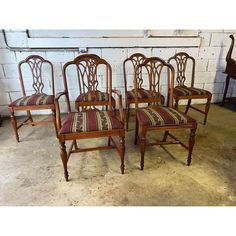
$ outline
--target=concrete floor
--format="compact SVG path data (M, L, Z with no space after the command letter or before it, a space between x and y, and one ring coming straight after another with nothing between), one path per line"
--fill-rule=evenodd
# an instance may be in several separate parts
M131 131L126 134L126 170L124 175L120 175L120 160L116 150L108 151L97 151L71 155L68 166L70 182L65 182L59 152L59 146L52 126L25 126L20 131L21 142L17 145L11 126L10 120L4 120L0 132L0 205L9 205L13 206L20 205L26 206L39 205L54 206L64 205L68 206L81 205L133 205L138 206L149 205L153 206L160 205L164 206L207 205L236 205L236 107L227 105L223 108L216 105L211 105L207 126L202 125L203 115L191 109L189 114L196 118L199 122L191 167L186 166L187 151L179 145L167 145L164 149L158 146L148 147L146 153L144 171L140 171L139 166L140 156L139 147L133 145L134 123L131 124ZM94 139L80 142L81 146L92 146L106 143L106 139ZM188 132L177 132L185 142L188 137ZM46 116L37 116L35 120L49 118ZM152 137L161 135L155 133ZM199 109L204 106L198 105Z

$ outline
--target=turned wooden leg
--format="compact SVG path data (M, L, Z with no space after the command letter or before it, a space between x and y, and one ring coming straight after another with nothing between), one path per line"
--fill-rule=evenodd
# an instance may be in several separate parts
M56 119L56 114L55 109L52 109L52 118L55 130L57 138L58 138L58 134L59 130L57 130Z
M178 99L175 99L175 109L178 109L178 105L179 101Z
M208 113L210 108L211 96L207 99L207 102L205 108L205 112L204 125L206 124Z
M231 76L227 75L225 85L224 93L223 98L221 104L221 106L224 106L225 101L227 93L228 87L229 85L230 77Z
M119 139L120 147L120 152L121 166L120 164L121 173L124 174L125 165L124 164L125 147L125 141L124 136L120 136L120 141Z
M126 106L126 131L128 131L129 126L129 122L130 110L130 106L128 103Z
M140 126L139 129L139 140L140 146L141 158L140 165L142 171L144 168L144 158L146 146L146 131L145 127Z
M168 134L169 134L169 131L165 131L164 136L162 142L166 142Z
M65 142L60 142L60 147L61 153L60 151L61 159L63 164L64 170L64 176L66 181L68 181L68 178L69 174L68 176L67 165L67 161L68 161L66 149Z
M196 129L191 129L189 140L189 152L187 161L187 165L190 166L191 162L191 158L192 152L194 146L195 140L195 135Z
M189 99L186 107L185 113L186 115L188 111L191 104L191 99Z
M15 135L17 142L19 142L19 138L17 126L17 122L14 114L14 111L10 111L11 122L12 124Z
M137 145L138 133L138 121L136 116L135 127L135 134L134 141L134 145Z

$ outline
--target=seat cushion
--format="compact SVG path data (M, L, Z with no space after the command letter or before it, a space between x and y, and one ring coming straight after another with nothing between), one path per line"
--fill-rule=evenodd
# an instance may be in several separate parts
M142 89L138 89L138 98L142 98L143 99L151 97L151 94L149 90ZM126 98L129 99L134 99L135 97L135 91L134 89L130 91L127 91L126 94Z
M124 127L115 115L114 112L102 111L94 111L90 110L90 111L81 112L73 113L69 113L64 123L63 124L60 132L61 134L79 132L84 132L101 131L105 130L120 129Z
M89 92L91 93L80 94L77 98L76 101L79 102L83 102L100 101L108 101L109 99L109 94L104 92L98 91L97 91L93 93Z
M10 107L19 106L28 106L41 105L45 105L54 104L54 97L53 95L39 94L35 94L30 96L25 96L18 99L13 102L9 105Z
M138 109L137 113L137 117L140 124L143 125L150 127L151 126L158 126L171 125L186 124L190 123L195 122L195 120L181 112L176 110L172 108L159 106L154 106L156 107L149 107Z
M210 92L202 89L191 87L182 86L178 86L174 88L174 94L177 96L184 96L201 95L206 95L211 94Z

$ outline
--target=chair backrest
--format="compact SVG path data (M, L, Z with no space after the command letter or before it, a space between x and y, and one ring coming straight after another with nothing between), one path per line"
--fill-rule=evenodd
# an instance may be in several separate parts
M72 61L67 62L63 67L63 75L65 91L69 93L68 86L67 71L70 66L74 65L76 69L77 73L77 78L72 79L77 79L78 85L78 95L89 95L90 99L89 106L83 106L81 110L96 109L96 106L103 105L108 105L111 110L111 103L112 95L111 97L112 89L112 70L110 64L105 60L94 54L84 54L77 57ZM101 104L96 100L99 84L98 76L105 78L103 80L103 86L105 89L105 91L108 95L108 100L101 103ZM94 101L96 101L96 105L94 105ZM103 69L102 72L99 70Z
M163 59L156 57L151 57L149 58L148 58L141 64L136 68L134 76L135 92L135 107L137 110L138 106L138 82L136 74L141 72L142 74L147 73L147 78L150 90L152 97L159 96L161 96L160 90L161 80L163 79L168 80L161 83L166 84L167 84L167 106L172 107L173 107L173 98L174 76L174 69L172 65L168 63L166 63ZM152 101L149 105L156 105L156 101L161 101L160 97L158 97L158 99Z
M33 83L32 82L32 87L35 92L35 94L39 94L44 92L43 91L45 87L45 85L43 81L43 66L44 64L48 64L50 68L51 73L51 81L50 79L52 89L52 93L53 95L55 94L54 79L54 72L52 63L50 61L46 60L42 57L37 55L31 55L24 60L19 63L18 66L19 77L23 94L25 97L26 95L24 83L23 76L22 66L26 64L29 68L31 70Z
M146 58L146 56L140 53L136 53L132 55L123 62L123 68L124 78L125 92L127 92L127 75L128 77L127 70L127 66L129 63L132 69L132 76L135 72L136 67L143 63ZM142 88L143 82L142 75L143 74L138 71L136 81L137 79L138 88Z
M191 87L195 86L194 85L195 69L195 59L186 53L184 52L180 52L176 54L173 57L169 58L168 63L173 64L176 69L175 81L177 82L177 86L185 86L186 78L187 78L186 71L188 62L192 61L192 65L190 73L191 81Z

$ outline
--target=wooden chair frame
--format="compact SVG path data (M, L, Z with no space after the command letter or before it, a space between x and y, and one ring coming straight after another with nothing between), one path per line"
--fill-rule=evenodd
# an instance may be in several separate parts
M18 129L19 129L24 125L30 125L47 124L52 122L50 121L33 121L33 119L30 110L39 110L50 109L52 112L52 120L56 131L56 123L55 104L48 104L47 105L43 105L21 106L9 106L8 109L10 115L13 128L17 142L19 142L19 138ZM55 95L54 78L54 71L52 63L50 61L46 60L42 57L37 55L32 55L21 61L18 65L18 70L22 93L23 96L26 96L26 93L24 85L22 70L21 68L23 64L28 64L32 72L33 84L32 86L35 91L35 94L38 94L43 93L44 84L42 80L42 67L43 63L47 63L50 66L51 70L52 93L53 97ZM21 124L17 125L17 121L15 115L15 111L27 111L27 115L29 117L24 121Z
M58 93L55 100L56 108L56 120L58 136L61 152L61 159L63 164L65 180L68 181L68 174L67 165L69 158L72 153L84 152L98 150L111 149L116 148L120 156L121 162L120 168L122 174L124 174L125 164L124 166L125 143L125 132L124 128L108 130L88 132L78 132L72 133L60 134L61 126L62 128L61 122L59 100L61 96L65 96L68 110L68 114L72 113L69 99L69 95L67 83L66 68L67 70L68 66L74 64L79 68L79 66L83 61L89 64L86 66L91 66L90 62L92 61L92 67L102 64L106 66L106 74L108 82L106 85L108 87L107 90L109 94L109 101L98 103L83 104L83 108L82 111L97 110L96 105L103 105L107 106L109 111L112 111L114 108L112 102L112 92L118 96L119 106L119 111L120 121L123 127L124 125L124 116L122 104L122 100L121 93L117 90L112 90L112 71L111 67L109 63L103 59L95 55L91 54L85 54L80 56L79 56L72 61L68 62L63 66L64 92ZM99 147L87 148L82 149L78 147L76 140L81 139L97 138L99 137L108 137L108 145ZM68 140L73 140L68 152L66 151L66 147L65 142ZM113 136L119 136L119 145L114 141ZM95 77L92 76L91 81L92 85L96 84ZM96 86L92 88L96 91L96 87Z
M204 114L204 125L206 124L207 120L208 112L209 112L212 95L211 93L202 95L189 95L179 96L174 93L175 104L175 108L178 109L178 106L179 100L188 100L188 102L185 111L186 115L190 107L191 108L203 114ZM169 58L168 63L174 65L170 62L174 61L174 64L175 62L177 67L176 76L177 86L181 86L185 87L186 75L186 66L188 62L188 61L192 61L191 85L191 88L194 88L195 72L195 59L186 53L184 52L180 52L176 54L173 57ZM203 111L191 105L191 101L194 99L207 99L207 101L205 107L205 111Z
M83 111L83 107L91 106L92 103L95 106L101 105L102 106L106 106L106 110L108 109L107 102L108 101L98 101L94 100L96 101L75 101L75 107L77 111L79 111L81 107ZM89 92L85 85L81 80L83 76L81 72L82 72L81 70L77 70L78 80L79 90L79 94L85 94L88 92ZM109 87L108 84L109 83L108 78L108 70L107 68L106 73L106 93L109 93L108 88ZM90 57L96 58L98 61L100 58L98 55L94 54L90 54L89 53ZM69 62L68 62L67 66L72 65L76 63L73 61ZM115 101L112 96L112 105L115 109ZM80 58L87 57L88 54L84 55L81 55ZM98 85L98 80L96 80L96 88Z
M123 62L123 70L124 78L125 94L126 95L128 91L127 88L127 78L126 67L127 63L132 63L134 73L136 68L136 67L143 63L147 58L146 56L141 53L136 53L132 55ZM135 99L128 99L125 95L126 110L126 131L128 131L129 126L130 108L130 104L135 104ZM149 103L154 101L158 102L161 101L161 104L165 104L164 103L163 97L159 96L161 97L140 98L138 98L138 103ZM138 82L138 88L141 89L142 89L143 80L141 71L137 71L137 74L133 73L136 75ZM149 89L150 90L151 90L150 86Z
M228 36L231 38L231 44L228 51L226 58L226 63L227 61L225 72L223 73L227 74L225 85L224 92L221 104L221 106L224 106L226 100L229 100L229 102L231 98L226 98L229 84L230 80L231 79L232 79L236 80L236 62L233 58L232 60L232 54L234 46L234 44L235 40L233 35Z
M144 168L144 158L146 146L151 145L156 145L177 144L181 144L184 148L188 150L188 154L187 163L188 167L191 163L191 157L193 148L195 141L195 134L197 127L197 121L190 124L173 125L153 126L149 127L143 125L139 123L137 118L138 104L139 104L137 96L138 89L138 85L136 81L136 77L134 75L135 89L135 101L136 119L136 123L134 144L139 143L140 147L141 157L140 165L142 171ZM141 67L145 68L148 73L150 83L154 83L151 81L154 81L156 87L160 87L161 71L165 66L168 70L168 91L167 106L173 108L173 98L174 76L174 67L160 58L156 57L152 57L145 60L145 62L140 65L135 69L137 73ZM190 133L189 144L188 146L176 138L170 131L175 130L181 130L184 129L190 129ZM164 136L162 140L158 140L154 143L148 143L146 139L147 132L155 131L157 132L161 131L165 131ZM155 103L151 103L148 107L155 107L156 105ZM168 136L172 138L175 141L167 141Z

